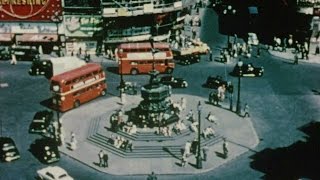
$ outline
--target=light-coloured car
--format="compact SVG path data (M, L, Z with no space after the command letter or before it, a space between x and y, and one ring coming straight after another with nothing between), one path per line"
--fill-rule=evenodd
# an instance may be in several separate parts
M257 35L254 33L248 33L248 44L254 45L258 45L259 43L259 41Z
M48 166L48 167L38 170L37 173L40 179L45 180L72 180L74 179L70 176L68 174L65 170L58 166Z

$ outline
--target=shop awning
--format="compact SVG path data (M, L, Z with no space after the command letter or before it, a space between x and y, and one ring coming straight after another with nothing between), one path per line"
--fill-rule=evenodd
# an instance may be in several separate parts
M22 35L18 35L16 38L17 41L22 42L56 42L58 40L58 36L55 34L24 34Z
M12 41L12 39L13 35L10 33L0 33L0 42L8 42Z

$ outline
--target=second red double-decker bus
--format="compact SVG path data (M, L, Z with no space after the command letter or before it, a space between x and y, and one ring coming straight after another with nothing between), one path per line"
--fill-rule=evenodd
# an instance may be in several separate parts
M117 49L116 56L118 60L119 70L119 74L142 74L150 72L154 68L161 73L172 73L175 67L173 59L173 55L168 43L157 43L146 42L142 43L130 43L120 44Z
M50 88L53 94L52 100L53 104L53 108L58 110L62 112L75 108L86 102L91 100L101 95L105 95L107 86L105 82L106 77L105 73L100 65L95 63L89 63L81 67L58 75L52 77L51 80Z

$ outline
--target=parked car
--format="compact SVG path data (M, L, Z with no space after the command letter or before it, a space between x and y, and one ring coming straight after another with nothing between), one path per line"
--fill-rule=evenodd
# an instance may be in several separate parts
M0 47L0 60L7 60L11 59L10 48L8 47Z
M20 155L18 150L13 140L14 139L12 139L8 137L0 137L0 155L1 161L6 162L10 162L14 160L16 160L20 158Z
M184 88L188 87L188 85L187 81L182 78L178 78L171 76L164 76L160 78L160 83L167 85L169 85L173 88Z
M11 49L12 53L14 53L16 55L16 59L19 61L31 61L38 60L40 59L40 55L39 51L35 48L28 46L18 46Z
M59 161L60 157L59 150L58 152L58 147L57 143L54 139L50 138L44 138L42 139L38 139L33 142L30 146L30 151L35 155L33 156L37 157L40 162L48 164L53 163Z
M33 119L29 127L29 133L34 133L43 134L47 132L47 129L50 124L51 121L52 123L53 117L53 113L52 111L44 110L45 111L40 111L35 114Z
M43 180L73 180L73 178L69 175L68 174L64 169L58 166L48 166L48 167L38 170L37 173L38 177Z
M255 67L251 64L253 63L248 63L250 64L243 64L241 68L242 73L240 75L240 69L238 65L236 65L231 73L231 75L235 76L239 76L239 75L243 76L254 77L256 76L261 77L264 73L264 68L262 67Z
M209 76L206 81L204 85L202 86L214 89L218 89L220 86L225 85L226 88L228 86L228 82L224 80L223 79L221 76L217 75L218 76Z

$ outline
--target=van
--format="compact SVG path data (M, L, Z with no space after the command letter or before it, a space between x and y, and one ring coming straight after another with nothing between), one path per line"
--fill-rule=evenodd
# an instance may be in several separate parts
M34 47L26 46L19 46L12 48L12 54L13 52L16 56L16 59L19 61L30 61L39 60L40 58L40 54L38 50Z

